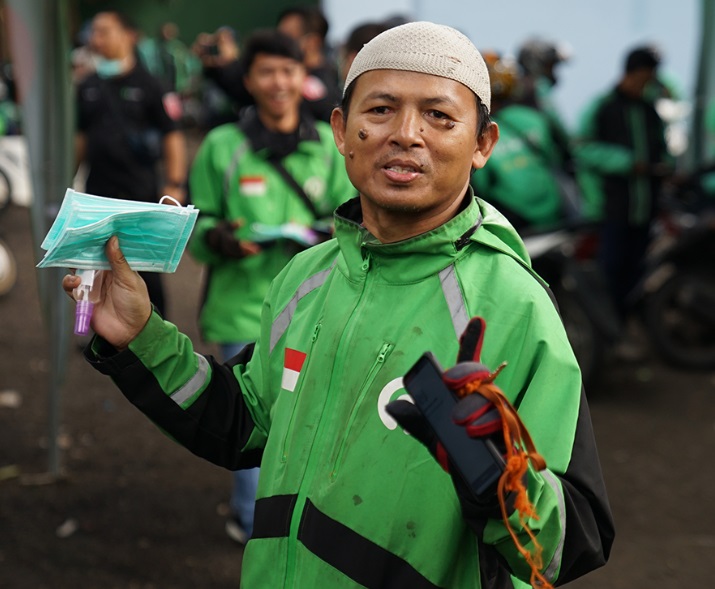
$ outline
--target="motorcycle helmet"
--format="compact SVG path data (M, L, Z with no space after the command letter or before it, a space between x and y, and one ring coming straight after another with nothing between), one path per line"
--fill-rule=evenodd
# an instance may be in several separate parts
M504 101L515 97L517 91L519 79L519 73L517 65L514 58L504 57L495 51L483 51L482 55L486 63L491 85L492 99Z
M521 46L518 52L517 59L519 66L523 69L524 74L536 78L544 76L555 82L555 78L553 70L556 65L570 59L570 51L567 46L563 44L559 44L539 38L532 38L524 42Z

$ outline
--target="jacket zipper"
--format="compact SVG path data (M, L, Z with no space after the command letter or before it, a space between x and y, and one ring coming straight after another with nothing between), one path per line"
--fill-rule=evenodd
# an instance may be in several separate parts
M307 490L310 486L315 475L317 458L316 453L309 456L303 477L299 484L296 503L290 525L286 564L285 589L294 587L296 578L296 563L297 539L302 515L307 497ZM321 418L318 424L314 443L316 447L320 447L326 426L325 422L329 420L327 416L331 414L330 409L334 401L335 394L331 396L329 392L332 388L334 375L343 373L338 368L339 360L333 368L331 378L328 384L328 393L323 408ZM340 358L341 351L351 339L354 329L354 324L346 323L346 329L350 326L348 334L344 331L336 350L336 358ZM366 275L361 294L353 309L353 315L357 314L365 299L365 294L368 289L369 275ZM369 270L370 264L369 252L365 254L361 267L366 274Z
M378 373L392 349L394 344L384 342L378 355L360 388L353 405L343 437L340 444L336 459L330 474L330 479L333 480L337 477L338 471L341 465L346 446L346 443L357 416L358 410Z
M283 441L281 455L281 462L285 463L287 459L287 446L291 436L294 423L294 419L298 403L302 381L304 380L312 358L312 351L319 334L321 327L321 323L317 323L314 328L307 354L305 363L301 370L300 382L296 384L296 388L293 394L294 398L293 408Z

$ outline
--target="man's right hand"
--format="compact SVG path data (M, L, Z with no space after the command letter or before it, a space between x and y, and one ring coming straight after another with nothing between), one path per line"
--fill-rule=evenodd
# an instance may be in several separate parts
M130 268L119 246L118 238L114 236L108 242L105 248L105 253L111 266L111 271L103 271L99 302L95 303L92 315L91 326L95 333L119 350L125 349L129 344L143 329L152 313L152 308L145 283L139 275ZM80 277L73 275L68 275L63 278L62 286L66 293L73 299L72 290L80 285Z

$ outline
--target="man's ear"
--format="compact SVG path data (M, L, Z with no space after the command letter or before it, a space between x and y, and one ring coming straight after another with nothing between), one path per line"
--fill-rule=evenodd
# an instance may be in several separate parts
M498 141L499 137L499 130L498 125L494 122L490 122L489 126L484 131L478 138L475 146L475 150L473 156L472 165L473 169L480 169L485 165Z
M330 121L332 129L335 143L341 155L345 156L344 144L345 134L345 127L346 123L343 112L341 108L334 108L331 114Z

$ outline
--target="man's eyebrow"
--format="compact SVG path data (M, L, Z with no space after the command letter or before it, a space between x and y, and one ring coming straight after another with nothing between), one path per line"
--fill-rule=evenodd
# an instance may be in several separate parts
M366 98L368 100L382 100L393 103L398 102L398 98L395 96L389 93L378 91L374 91L376 92L369 93Z
M439 95L432 97L426 98L421 101L424 106L432 107L435 106L449 106L456 107L457 105L456 101L449 95ZM368 100L375 100L388 102L393 104L400 102L399 98L391 93L379 91L374 91L376 92L369 93L366 98Z
M428 98L423 101L424 106L439 106L444 105L453 107L457 107L457 102L453 98L448 95L441 95L429 98Z

